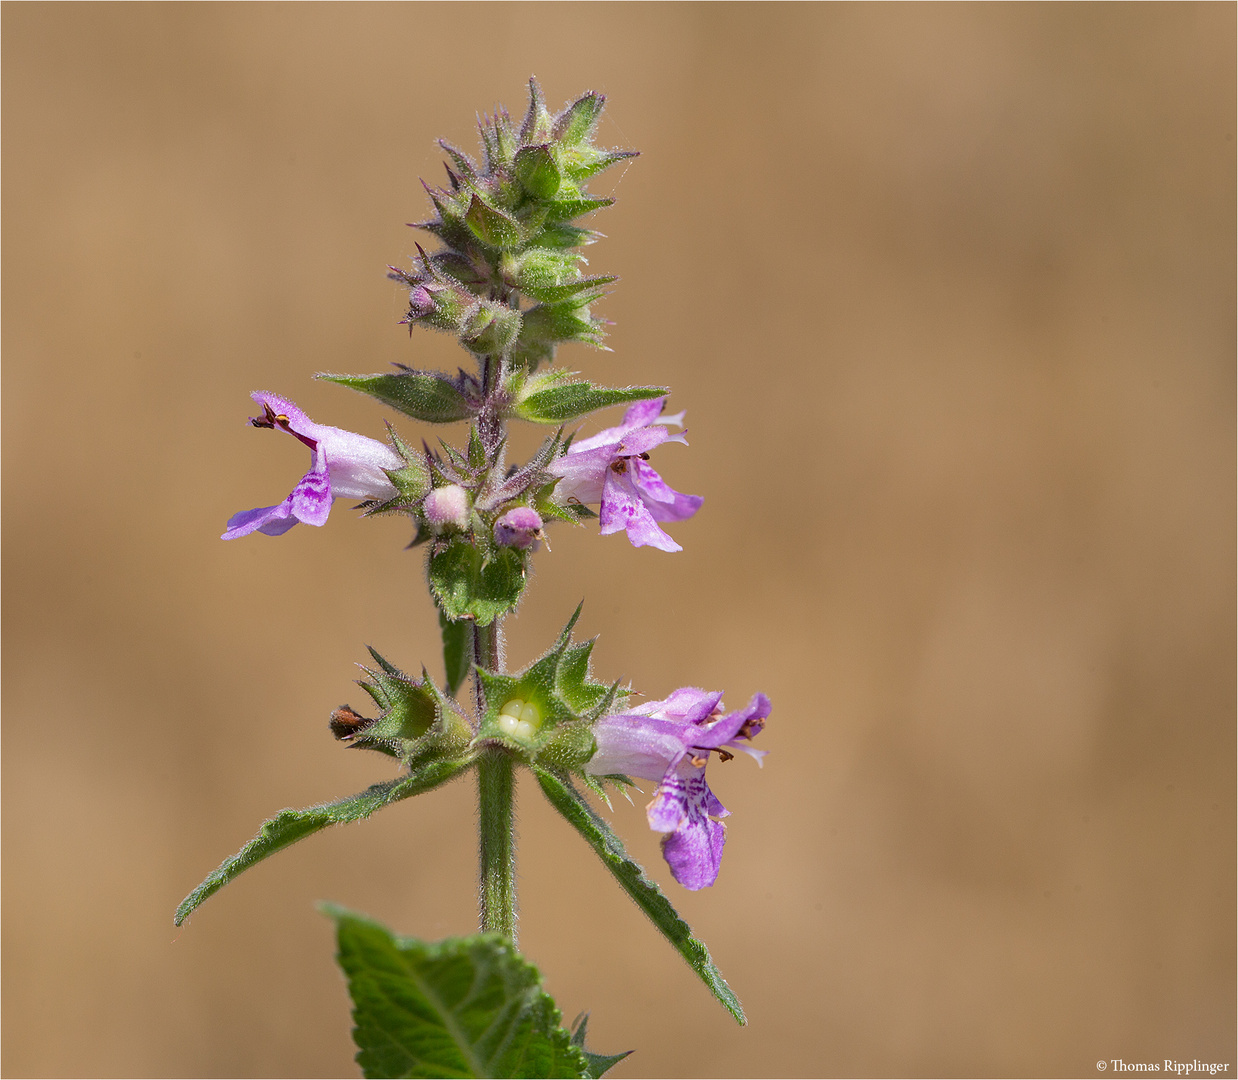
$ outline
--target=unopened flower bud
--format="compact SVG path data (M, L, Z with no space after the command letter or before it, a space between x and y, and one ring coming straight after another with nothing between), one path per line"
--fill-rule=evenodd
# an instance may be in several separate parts
M423 511L428 522L434 527L453 526L464 529L469 523L470 508L468 492L459 485L448 485L443 487L433 489L426 497L423 503Z
M494 540L501 546L514 547L520 550L538 550L543 522L539 514L532 508L521 506L508 511L497 520L494 529Z
M418 319L423 318L435 310L434 300L430 292L423 285L419 285L409 292L409 318Z

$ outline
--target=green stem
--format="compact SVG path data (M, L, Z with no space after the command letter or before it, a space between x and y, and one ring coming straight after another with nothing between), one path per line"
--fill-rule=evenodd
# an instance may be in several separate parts
M512 757L499 746L485 749L478 763L479 836L479 898L481 931L502 933L516 943L515 835L514 830L514 763ZM475 655L477 665L495 671L501 665L501 631L497 620L488 626L475 628ZM484 690L479 678L475 678L475 690L479 717L485 712Z
M478 764L480 863L480 931L485 932L499 932L516 941L515 843L513 823L514 767L512 759L502 748L492 747L485 751Z

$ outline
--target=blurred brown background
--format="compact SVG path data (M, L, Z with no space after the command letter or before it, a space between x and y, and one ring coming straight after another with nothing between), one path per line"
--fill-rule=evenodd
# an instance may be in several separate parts
M616 810L617 825L701 934L749 1010L751 1026L737 1029L528 784L521 794L522 943L568 1017L588 1008L597 1048L638 1050L614 1075L1096 1075L1096 1059L1225 1061L1234 1064L1234 5L811 6L807 5L5 5L4 12L4 1072L40 1076L354 1076L346 997L317 898L332 898L425 938L471 931L475 915L472 787L464 782L307 842L242 877L175 932L170 916L181 897L274 811L353 792L392 773L385 759L342 751L325 729L371 643L402 665L439 667L436 625L403 524L360 521L341 503L327 528L221 543L229 514L282 499L305 466L302 448L244 427L253 388L291 395L317 420L381 436L381 411L366 399L309 379L315 370L382 371L393 361L452 368L464 356L450 339L398 327L404 299L383 268L407 259L427 205L417 177L442 177L437 135L473 149L475 111L524 107L524 80L537 73L554 108L588 87L611 96L601 141L643 151L597 186L617 195L590 263L624 278L604 304L614 352L565 349L560 360L606 383L665 381L688 416L692 448L667 447L654 463L673 486L706 497L699 518L671 529L687 550L677 556L560 528L508 636L514 665L542 650L582 595L599 673L659 696L684 683L725 689L732 705L763 688L775 703L763 772L744 759L710 771L733 816L719 884L695 895L672 884L639 808Z

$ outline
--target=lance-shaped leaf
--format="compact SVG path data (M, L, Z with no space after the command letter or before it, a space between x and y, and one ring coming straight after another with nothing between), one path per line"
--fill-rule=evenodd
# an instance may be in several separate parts
M575 373L564 371L548 371L526 378L507 411L508 416L539 423L556 424L567 423L594 411L616 405L660 397L668 393L667 388L654 386L615 388L597 386L586 380L574 380L570 377Z
M543 792L554 807L580 834L593 849L621 886L700 977L710 991L741 1025L747 1022L740 1002L712 961L705 945L694 936L690 928L660 889L628 855L622 842L566 777L535 767L534 771Z
M348 978L355 1027L352 1034L359 1049L356 1059L366 1077L524 1077L577 1078L593 1076L601 1055L587 1055L560 1024L562 1014L542 988L540 973L517 952L508 939L494 933L433 943L395 936L379 924L335 905L323 905L321 909L337 923L338 961Z
M179 926L200 904L253 865L298 841L331 826L360 820L385 807L409 797L431 790L451 780L473 764L471 756L430 761L411 774L371 786L363 792L336 801L298 810L286 809L264 823L258 835L233 856L227 859L181 902L175 916L175 924Z
M315 377L365 393L412 418L432 423L448 423L468 419L479 411L479 405L466 395L459 384L460 380L451 378L439 372L418 371L410 369L393 374L353 375L322 373Z

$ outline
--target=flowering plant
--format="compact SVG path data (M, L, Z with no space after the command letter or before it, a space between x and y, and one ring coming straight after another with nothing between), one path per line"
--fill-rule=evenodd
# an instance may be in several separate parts
M672 489L650 463L651 453L667 442L685 443L682 412L667 416L665 386L602 387L551 365L560 344L602 342L603 324L590 310L613 276L584 276L579 248L599 238L576 220L613 202L586 191L589 178L634 154L593 145L604 98L588 92L552 116L532 79L529 110L518 127L502 109L481 123L481 162L446 144L448 186L429 190L436 216L420 225L442 244L432 255L419 246L412 269L391 268L390 276L409 289L405 324L452 332L476 361L476 372L452 375L406 367L389 374L319 376L369 395L404 416L423 423L469 422L467 445L414 449L389 427L389 443L314 422L289 399L260 391L252 426L287 432L311 450L310 468L281 503L233 514L222 537L280 536L298 523L324 526L336 498L359 500L364 515L395 514L408 518L424 557L442 632L445 679L408 675L377 652L362 684L378 715L343 706L331 713L330 728L338 741L397 759L401 774L346 799L278 814L188 895L175 915L178 925L209 896L255 863L314 832L354 820L475 770L479 800L480 934L433 943L395 936L369 919L333 906L325 909L337 923L340 962L350 981L359 1062L366 1076L599 1076L623 1057L587 1051L583 1019L568 1033L535 968L517 952L513 801L516 769L524 768L637 904L742 1025L743 1010L706 950L580 789L592 792L608 806L607 784L626 790L642 779L656 784L647 814L675 882L695 891L718 879L728 813L705 781L709 756L728 761L740 750L760 762L765 752L752 746L770 713L770 701L758 692L744 709L726 713L721 693L686 687L641 705L631 687L593 680L592 643L572 639L579 606L552 647L521 672L504 670L502 624L528 587L530 562L553 524L598 518L601 535L623 532L634 546L682 551L663 526L696 515L704 500ZM508 465L506 425L517 420L555 428L528 462ZM626 404L621 423L577 440L565 427L598 410Z

